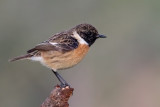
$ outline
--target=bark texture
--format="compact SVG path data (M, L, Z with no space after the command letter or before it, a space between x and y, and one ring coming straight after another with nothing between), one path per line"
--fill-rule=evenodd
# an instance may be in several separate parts
M58 85L56 86L55 87L51 92L48 98L46 98L46 100L42 103L41 107L69 107L68 101L70 97L73 93L73 91L74 89L69 87L69 86L64 87L66 88L62 88Z

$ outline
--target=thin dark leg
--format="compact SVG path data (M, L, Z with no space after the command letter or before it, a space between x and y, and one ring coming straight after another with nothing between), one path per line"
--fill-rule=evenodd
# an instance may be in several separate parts
M53 69L52 71L58 79L60 81L61 85L61 87L71 86L62 78L62 77L59 73L54 71Z

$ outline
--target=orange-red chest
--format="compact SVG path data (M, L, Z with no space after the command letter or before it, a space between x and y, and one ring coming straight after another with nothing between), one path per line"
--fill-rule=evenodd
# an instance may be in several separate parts
M41 56L43 57L44 63L47 67L52 68L54 70L56 70L68 68L73 66L80 62L84 57L88 51L89 50L89 46L84 44L81 44L78 46L79 47L71 51L63 53L56 51L41 52Z

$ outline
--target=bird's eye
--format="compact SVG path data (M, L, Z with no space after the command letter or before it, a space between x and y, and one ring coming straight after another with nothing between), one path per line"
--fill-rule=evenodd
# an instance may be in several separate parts
M91 36L93 34L90 32L82 32L83 35L87 36Z
M91 32L88 32L85 34L90 35L91 35Z

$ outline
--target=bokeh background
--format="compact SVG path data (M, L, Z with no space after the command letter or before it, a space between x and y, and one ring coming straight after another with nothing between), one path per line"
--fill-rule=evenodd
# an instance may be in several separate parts
M19 61L9 64L8 59L12 57L24 54L29 49L48 38L53 34L69 29L80 23L89 23L93 25L98 29L100 33L109 36L105 39L100 39L96 41L83 61L79 64L71 69L60 71L59 72L71 85L75 90L73 95L69 101L71 107L160 107L160 37L160 0L0 0L0 107L39 107L48 95L55 85L59 83L51 71L38 63L27 61Z

